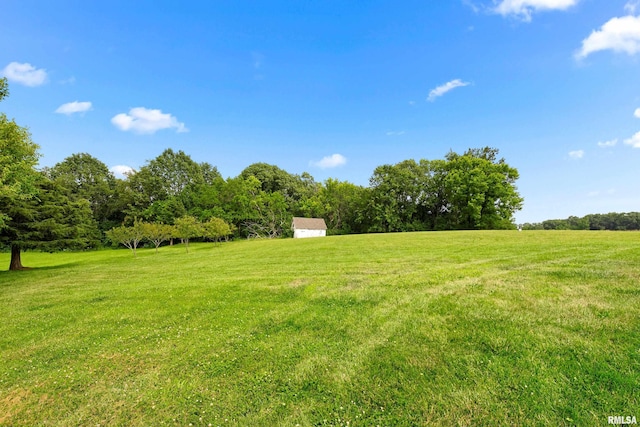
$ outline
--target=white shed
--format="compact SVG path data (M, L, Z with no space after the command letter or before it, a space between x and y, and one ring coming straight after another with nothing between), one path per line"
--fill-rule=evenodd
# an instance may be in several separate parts
M308 218L294 217L292 223L292 229L294 233L294 238L321 237L325 237L327 228L325 221L321 218Z

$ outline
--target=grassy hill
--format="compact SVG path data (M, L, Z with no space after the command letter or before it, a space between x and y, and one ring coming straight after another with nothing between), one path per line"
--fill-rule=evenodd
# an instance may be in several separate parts
M442 425L607 425L607 416L640 416L640 234L601 232L433 232L330 237L321 239L230 242L222 245L192 244L188 254L181 245L139 251L137 259L127 250L51 254L23 253L23 263L35 269L21 272L0 271L0 425L85 425L276 426L347 425L351 426ZM8 268L10 254L0 254L0 267Z

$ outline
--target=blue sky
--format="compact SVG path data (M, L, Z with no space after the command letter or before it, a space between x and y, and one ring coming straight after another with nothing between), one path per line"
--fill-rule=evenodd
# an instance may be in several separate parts
M410 159L441 159L451 150L461 153L471 147L493 146L521 174L517 186L526 203L516 217L519 223L594 213L640 211L640 0L573 0L303 1L111 1L107 2L4 0L0 33L0 74L9 78L11 95L0 105L0 109L30 129L41 150L41 166L51 166L74 153L88 152L115 170L138 168L167 148L184 151L197 161L216 165L224 177L234 177L253 162L268 162L295 174L307 171L319 181L332 177L366 186L375 166Z

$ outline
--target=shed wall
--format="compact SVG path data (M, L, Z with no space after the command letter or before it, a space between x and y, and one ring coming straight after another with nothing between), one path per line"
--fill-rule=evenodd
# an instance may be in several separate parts
M326 230L322 230L302 229L295 229L294 232L294 238L298 238L319 237L325 237L326 235Z

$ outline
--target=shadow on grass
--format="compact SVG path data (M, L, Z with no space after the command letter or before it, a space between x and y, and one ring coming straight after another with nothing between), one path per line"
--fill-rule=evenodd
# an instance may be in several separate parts
M54 265L34 267L25 266L19 270L14 270L4 269L0 270L0 277L10 274L28 274L29 272L44 271L52 271L64 269L74 266L80 265L80 262L68 262Z

